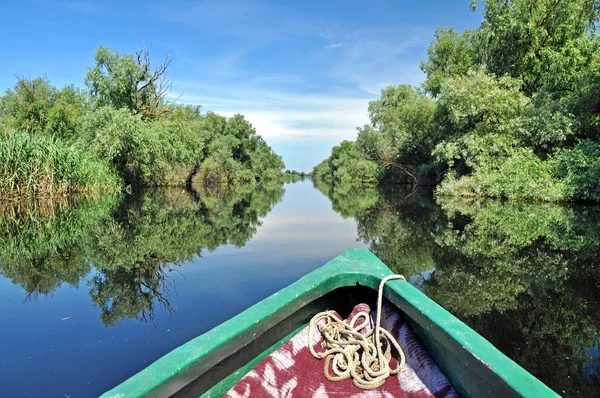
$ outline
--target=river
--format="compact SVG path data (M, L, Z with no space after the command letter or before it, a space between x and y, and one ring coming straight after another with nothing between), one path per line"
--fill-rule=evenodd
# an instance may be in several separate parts
M228 191L200 188L193 191L170 189L150 190L138 195L0 204L0 342L0 382L3 396L39 396L78 397L95 396L116 385L166 353L233 316L313 270L345 250L354 247L368 247L396 272L406 275L411 282L563 396L591 396L600 394L600 207L537 203L435 199L431 192L414 191L405 186L388 189L333 187L306 180L288 184L256 187L242 186Z

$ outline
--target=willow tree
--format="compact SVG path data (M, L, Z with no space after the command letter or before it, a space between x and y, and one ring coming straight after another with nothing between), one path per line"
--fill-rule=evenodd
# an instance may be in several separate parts
M475 51L475 35L474 31L466 30L461 34L452 28L442 28L436 30L431 46L428 49L428 59L421 62L421 69L426 73L427 77L423 84L425 91L435 96L439 95L444 80L450 77L458 75L466 75L477 63L477 57Z
M110 105L116 108L127 108L139 115L145 120L157 118L173 111L173 106L166 101L166 97L171 93L172 81L167 77L166 73L171 61L168 55L154 68L152 66L149 48L143 48L133 54L122 54L101 45L97 50L95 56L95 65L88 70L85 82L91 93L100 106Z
M500 76L506 74L523 79L525 93L531 94L543 87L558 93L573 89L579 74L590 66L594 55L598 49L597 24L600 13L600 0L484 0L483 21L478 30L478 54L490 72Z

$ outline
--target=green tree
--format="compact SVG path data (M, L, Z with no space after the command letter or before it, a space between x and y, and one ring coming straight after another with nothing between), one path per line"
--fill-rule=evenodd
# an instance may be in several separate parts
M439 95L442 86L444 82L448 77L465 75L478 64L474 39L474 32L470 30L466 30L461 35L452 28L439 28L435 33L433 42L428 49L428 59L421 62L421 68L427 77L423 85L425 90L435 96Z
M144 120L159 118L173 111L173 107L166 102L166 97L171 91L171 81L165 76L171 61L167 55L156 68L152 69L150 53L148 48L144 48L133 54L122 54L101 45L97 50L95 56L95 65L89 69L85 79L85 83L99 106L110 105L118 109L126 108L139 115Z
M477 52L490 72L500 76L506 74L523 80L525 93L530 95L543 87L556 93L572 90L579 74L590 66L598 45L596 27L600 12L600 2L596 0L540 0L536 1L524 0L507 1L503 0L484 0L483 21L477 33L479 35Z
M471 72L467 75L450 78L442 88L435 112L435 120L443 138L436 146L435 153L439 160L465 174L472 170L487 169L495 169L507 158L520 143L515 134L519 118L524 115L530 100L520 92L521 81L506 76L498 79L480 70Z
M46 133L55 135L71 143L76 141L80 132L80 124L81 118L85 113L88 106L87 94L73 85L68 85L61 90L57 91L53 99L52 105L48 111L47 116L47 122L45 128Z
M79 89L71 85L58 90L50 84L46 77L30 79L19 77L13 89L8 89L4 96L0 97L0 123L13 130L24 131L30 133L52 135L71 141L76 138L79 126L78 122L87 104L87 98L85 93Z
M435 144L435 135L432 129L432 124L435 107L435 102L430 98L424 95L418 90L408 85L401 85L396 87L390 86L383 90L380 100L370 101L368 111L373 130L367 128L359 129L357 141L362 141L360 136L365 134L370 137L364 140L375 146L361 145L366 150L365 154L377 153L376 161L385 169L391 169L393 174L397 172L410 176L414 182L418 184L418 167L431 162L431 152ZM377 134L381 137L374 138L373 134Z

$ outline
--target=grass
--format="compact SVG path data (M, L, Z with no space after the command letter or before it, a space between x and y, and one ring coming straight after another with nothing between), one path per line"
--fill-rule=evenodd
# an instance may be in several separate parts
M12 131L0 135L0 199L14 200L28 197L63 196L73 193L101 193L118 191L121 185L119 180L108 164L91 156L86 153L52 137Z

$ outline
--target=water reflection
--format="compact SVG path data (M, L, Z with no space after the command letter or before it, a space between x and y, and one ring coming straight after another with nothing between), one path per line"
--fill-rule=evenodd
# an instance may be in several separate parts
M204 250L212 251L223 245L243 246L256 232L262 219L283 196L284 190L280 184L258 187L244 186L226 190L208 190L200 186L194 190L170 189L149 191L141 195L72 201L31 202L1 207L0 234L0 273L24 290L24 301L38 300L40 296L50 295L64 283L76 287L85 279L93 306L100 311L100 318L105 327L113 326L128 318L136 318L142 321L153 321L155 306L159 306L170 312L174 311L168 298L177 290L170 273L177 271L179 265L202 255Z
M489 340L516 361L564 396L600 396L600 317L596 316L600 301L600 207L489 201L434 200L431 193L400 186L385 190L323 185L300 181L285 186L286 199L274 209L284 194L283 186L244 186L227 191L197 187L195 191L176 189L147 191L142 195L45 202L29 202L0 206L0 312L6 324L1 331L0 376L4 395L47 395L96 396L148 365L152 361L294 281L350 247L366 245L395 271L410 277L410 281ZM20 381L27 377L31 379L25 388ZM118 355L119 367L113 366Z
M600 303L600 207L533 203L488 201L483 202L445 199L433 200L431 193L415 192L407 187L396 187L395 191L328 186L317 182L314 186L331 199L334 210L343 216L356 218L358 235L378 256L396 272L406 275L429 296L468 324L508 355L561 394L590 396L600 394L600 360L597 355L600 338L600 318L597 314Z

